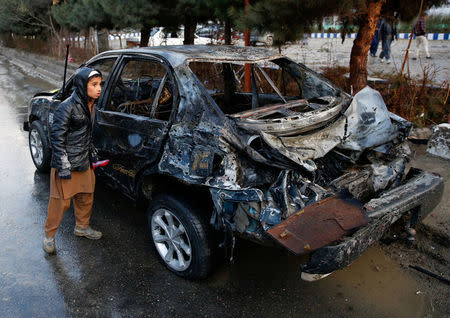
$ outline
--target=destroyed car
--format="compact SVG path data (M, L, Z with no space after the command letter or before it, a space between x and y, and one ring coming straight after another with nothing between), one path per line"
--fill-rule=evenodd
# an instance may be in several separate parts
M265 49L221 46L175 46L131 49L103 52L85 64L98 69L104 74L104 87L96 109L93 139L101 159L109 159L111 164L96 171L109 185L136 200L148 203L148 226L157 255L167 268L182 277L199 278L207 276L219 256L216 252L220 248L232 249L237 236L287 249L297 255L309 255L308 260L301 267L302 278L308 280L319 279L350 264L380 239L397 219L406 218L408 230L431 211L441 199L444 181L440 176L409 167L410 152L406 139L411 127L410 123L388 111L379 93L368 86L352 97L318 74L286 57ZM38 170L48 171L51 154L48 137L56 107L69 96L72 84L70 77L64 91L37 94L30 103L28 120L24 127L29 129L29 143L32 158Z

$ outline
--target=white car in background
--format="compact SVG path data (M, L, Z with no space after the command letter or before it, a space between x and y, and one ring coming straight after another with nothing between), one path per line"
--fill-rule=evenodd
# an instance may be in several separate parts
M183 45L184 37L184 28L180 28L178 31L170 32L165 29L166 28L160 27L155 27L151 30L149 42L149 46L177 45ZM201 45L211 44L211 38L201 37L194 35L194 44Z

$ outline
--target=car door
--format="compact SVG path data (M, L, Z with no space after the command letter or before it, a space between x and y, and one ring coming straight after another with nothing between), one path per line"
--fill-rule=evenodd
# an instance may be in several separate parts
M107 89L96 113L96 124L94 130L94 144L98 151L101 159L109 159L110 163L106 168L102 168L102 172L115 180L112 185L117 187L126 194L130 195L134 193L135 180L136 174L142 169L156 163L158 157L169 128L169 124L176 99L176 91L172 73L165 63L158 58L137 56L124 56L117 66L112 79L107 84Z

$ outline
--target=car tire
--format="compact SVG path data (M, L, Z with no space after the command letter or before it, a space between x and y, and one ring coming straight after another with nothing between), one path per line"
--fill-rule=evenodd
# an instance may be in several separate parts
M33 121L30 126L29 133L29 147L31 156L34 164L38 171L43 172L49 172L50 168L51 160L51 150L48 139L45 134L42 124L38 121Z
M196 208L186 200L172 195L161 194L151 201L148 210L148 226L153 246L160 261L172 272L181 277L191 279L199 279L204 278L211 272L213 260L212 246L214 239L212 229L205 218L199 213L199 209Z

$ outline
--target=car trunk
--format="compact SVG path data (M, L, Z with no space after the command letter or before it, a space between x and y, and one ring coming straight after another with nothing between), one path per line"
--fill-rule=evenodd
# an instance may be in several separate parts
M250 193L242 200L230 192L221 192L223 206L218 208L235 214L232 223L237 230L248 233L254 219L261 223L263 231L251 233L256 238L270 237L291 251L297 254L309 253L352 234L359 228L367 225L370 219L365 205L386 192L405 184L409 170L409 149L405 141L411 124L389 112L378 92L367 87L351 99L345 95L341 97L328 97L293 101L286 103L266 106L229 115L253 152L266 159L268 166L279 168L272 173L279 174L269 183L256 185L260 206L247 203L253 200ZM252 173L242 165L243 174ZM253 159L262 162L254 154ZM252 151L247 152L252 158ZM261 168L257 173L263 173ZM250 217L245 217L243 211Z

